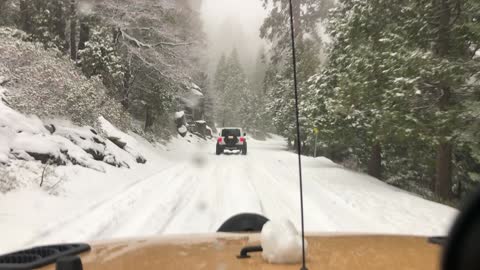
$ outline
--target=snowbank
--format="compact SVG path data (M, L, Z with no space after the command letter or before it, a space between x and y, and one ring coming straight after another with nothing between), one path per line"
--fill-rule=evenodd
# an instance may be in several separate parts
M214 132L213 132L212 128L207 125L206 128L209 133L210 136L213 136Z
M98 119L100 127L110 141L117 146L130 154L134 157L136 162L141 163L146 163L146 159L137 151L137 142L134 138L127 134L121 131L114 126L104 118L102 116Z
M191 85L190 90L193 95L203 97L203 93L201 92L201 88L195 84L193 83L191 83Z
M268 262L274 264L287 264L300 263L302 259L302 240L301 235L295 228L291 221L284 219L285 220L271 221L267 222L264 226L261 233L261 245L263 249L262 257ZM305 247L307 250L307 242L305 242Z
M8 156L10 151L8 137L7 135L3 133L3 129L0 129L0 164L7 164L9 161Z
M184 125L181 126L177 129L180 135L185 136L187 132L188 131L186 126Z
M175 115L175 119L179 119L183 117L184 117L185 114L184 111L178 111L180 112L176 112Z
M67 165L78 165L101 172L105 172L104 165L108 164L117 167L129 168L136 163L145 163L146 159L136 150L136 139L122 132L101 116L99 120L101 126L108 139L103 138L97 131L90 127L79 127L69 123L53 121L47 124L35 116L26 116L7 106L4 101L0 101L0 166L9 166L12 160L20 160L26 162L39 161L44 164ZM6 88L0 87L0 98L6 93ZM119 142L123 143L119 147Z

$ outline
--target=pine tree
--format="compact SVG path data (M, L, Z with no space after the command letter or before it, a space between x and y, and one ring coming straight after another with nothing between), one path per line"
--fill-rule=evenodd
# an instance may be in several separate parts
M242 126L256 138L264 138L266 130L268 129L268 115L266 109L267 104L266 99L266 88L264 82L265 82L266 64L265 48L263 46L258 52L256 60L255 67L251 76L251 80L248 86L248 90L245 96L242 100L241 108L242 116Z
M242 105L248 104L250 102L251 92L247 78L239 60L237 50L234 48L227 59L223 54L218 64L214 80L214 87L216 94L216 119L221 127L230 126L239 126L243 123L246 123L241 119L245 117L245 110L249 110Z
M77 60L77 5L76 0L70 0L70 15L69 13L70 21L70 58L75 61Z
M241 126L241 119L240 114L241 110L240 103L242 96L249 95L248 88L247 89L248 84L247 79L239 60L237 51L234 47L227 61L226 69L227 77L225 83L225 87L223 96L224 100L223 101L225 108L223 115L224 121L227 126Z
M453 195L453 170L454 154L456 150L457 139L455 135L459 126L460 113L464 108L462 96L468 95L469 82L471 79L473 70L469 68L472 64L472 49L480 43L475 37L475 30L471 28L472 24L478 24L472 15L479 11L478 6L472 5L472 1L457 1L434 0L430 1L423 1L415 6L423 19L421 23L425 25L422 37L419 37L419 45L422 49L430 51L430 67L422 78L424 83L423 89L435 95L435 115L434 120L436 124L433 130L435 134L436 156L436 167L434 191L440 197L444 199L451 199Z
M328 0L302 0L293 2L295 39L297 44L299 81L306 81L318 69L320 62L319 55L321 39L317 30L317 26L321 19L326 17L328 9L332 6L332 2ZM260 29L260 36L268 41L272 42L272 48L270 54L270 62L277 68L277 72L282 73L286 77L291 77L291 52L290 27L288 27L289 21L289 0L263 0L264 7L273 7Z
M267 105L273 115L273 123L278 133L286 136L290 142L295 139L294 118L290 117L294 115L293 87L289 81L293 81L291 58L292 60L289 20L289 1L285 0L263 0L264 8L272 7L260 30L260 36L271 43L271 48L268 54L268 62L264 83L269 101ZM333 5L333 1L325 0L320 1L314 0L293 1L295 39L297 47L297 66L300 95L300 101L307 97L305 91L305 84L312 75L319 71L321 62L320 59L320 53L322 45L320 37L317 30L318 24L322 19L326 18L328 9Z
M219 125L224 126L226 125L226 119L224 118L224 114L227 109L225 102L224 104L225 96L225 86L228 75L227 72L227 63L226 57L223 53L217 65L217 67L213 84L213 88L215 92L214 105L215 103L215 118L218 122Z
M410 188L428 187L432 178L436 179L432 186L438 196L449 199L453 187L450 175L459 175L461 169L452 170L453 153L462 155L463 164L473 164L465 149L460 152L452 147L458 141L457 128L467 123L459 119L470 118L460 113L466 109L463 99L472 99L472 92L475 61L471 60L478 43L472 23L477 24L470 14L476 13L469 11L473 6L468 2L449 2L448 9L443 1L387 1L381 0L365 1L343 0L330 15L328 29L333 41L330 48L328 63L324 70L309 80L307 93L310 97L304 105L303 114L307 116L307 129L317 127L327 152L331 149L339 149L343 156L352 157L371 174L378 177L381 171L387 181ZM439 21L447 10L455 14L444 27ZM312 141L313 134L308 134L308 141ZM437 147L437 158L432 154Z
M29 34L32 41L37 41L43 43L48 48L56 48L65 51L68 47L66 39L66 31L67 19L66 4L64 0L40 0L36 1L20 1L19 9L19 25L22 30Z

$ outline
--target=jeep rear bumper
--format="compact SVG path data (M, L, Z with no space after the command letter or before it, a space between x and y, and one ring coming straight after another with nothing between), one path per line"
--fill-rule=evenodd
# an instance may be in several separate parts
M217 147L219 147L224 150L242 150L244 146L244 144L226 145L228 144L217 144Z

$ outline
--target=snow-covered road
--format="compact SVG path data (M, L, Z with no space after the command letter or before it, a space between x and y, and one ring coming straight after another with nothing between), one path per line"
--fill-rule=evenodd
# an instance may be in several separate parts
M214 232L228 217L241 212L256 212L271 218L287 218L299 225L299 202L297 160L295 155L285 150L285 143L280 137L274 137L266 141L249 141L249 156L231 154L218 156L214 155L215 142L201 143L195 142L187 143L182 139L177 139L161 152L163 157L131 170L113 169L103 176L82 168L75 168L75 179L66 183L60 196L46 196L41 190L29 189L0 195L0 229L3 238L0 244L0 252L30 245L69 241L79 241L160 234ZM386 233L402 234L435 235L446 233L457 211L452 208L425 200L367 176L346 170L326 159L305 157L303 161L304 169L305 213L306 230L310 232Z

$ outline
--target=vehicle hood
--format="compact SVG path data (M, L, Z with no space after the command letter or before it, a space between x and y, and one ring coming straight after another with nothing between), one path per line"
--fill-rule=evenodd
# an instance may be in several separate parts
M236 257L244 246L259 245L259 234L215 234L213 235L196 235L174 236L144 239L121 240L92 243L91 251L81 254L84 270L147 270L212 269L216 270L279 269L300 269L300 264L294 265L276 265L270 264L263 260L261 253L252 253L249 259L240 259ZM308 269L341 270L361 269L370 270L416 270L434 270L439 269L441 246L429 243L427 237L401 236L369 235L310 235L306 237L308 244L307 265ZM54 264L41 269L55 269Z

